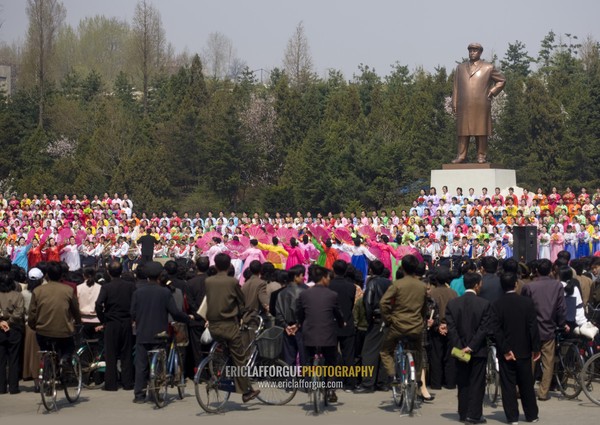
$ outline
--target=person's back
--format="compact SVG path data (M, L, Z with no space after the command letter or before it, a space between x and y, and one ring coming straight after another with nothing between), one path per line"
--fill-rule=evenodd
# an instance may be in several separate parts
M335 276L330 282L328 286L328 289L335 292L338 296L338 301L346 326L338 330L338 336L349 336L354 334L353 308L354 306L356 290L354 283L344 277L348 265L342 260L336 260L333 265Z
M394 281L382 298L380 302L382 315L384 319L393 328L403 335L416 335L422 332L424 324L424 317L426 294L426 288L424 283L412 276L405 276L404 278Z
M482 259L482 267L483 269L481 289L479 295L481 297L492 303L496 301L503 296L504 292L502 289L499 276L497 274L498 264L498 260L493 257L487 256Z
M299 295L297 305L296 315L302 327L305 346L316 347L326 347L337 346L337 335L338 325L343 323L343 314L339 308L338 297L337 293L322 285L316 285L306 290L302 291ZM334 320L337 318L338 323Z
M127 319L131 319L131 303L135 289L135 285L131 282L118 278L112 278L110 282L104 284L100 290L100 294L96 303L96 311L102 323L109 321L113 321ZM98 301L100 301L101 308L98 307Z
M39 286L33 291L29 314L29 326L33 329L40 335L53 338L66 338L72 336L75 331L75 321L80 322L80 313L77 300L71 288L56 281L49 281L47 284Z
M136 325L136 343L156 343L155 335L162 332L166 331L168 326L168 304L175 301L170 291L166 288L154 283L150 283L138 289L133 293L131 312Z
M246 309L254 313L262 313L269 310L269 298L266 289L267 285L266 281L262 280L259 275L253 274L245 283L241 288L244 298Z
M239 318L241 313L245 306L243 293L236 279L227 275L227 272L223 271L211 276L206 279L205 286L207 301L207 318L208 322L235 320Z
M540 337L542 341L553 339L556 327L564 325L566 314L566 306L563 291L563 287L559 281L548 276L540 276L522 287L521 295L531 298L536 308Z

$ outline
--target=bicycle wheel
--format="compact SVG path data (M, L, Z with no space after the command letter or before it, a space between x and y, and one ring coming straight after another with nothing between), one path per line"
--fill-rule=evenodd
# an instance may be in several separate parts
M185 381L185 377L183 373L182 362L181 354L177 348L173 348L176 350L175 352L173 368L172 375L172 382L177 388L178 395L179 399L183 399L185 395L185 388L186 386Z
M280 359L271 360L271 359L258 358L256 362L259 371L266 371L263 375L254 378L253 381L261 391L257 398L263 403L271 405L285 405L295 397L297 389L294 384L295 378L291 377L284 377L271 374L267 371L274 370L281 372L285 369L289 368L288 364Z
M82 376L81 365L79 357L77 354L73 354L68 360L65 360L61 366L60 380L63 386L66 398L71 404L78 400L81 393L82 383Z
M159 408L166 406L167 394L166 362L164 350L158 350L153 354L150 366L150 377L148 387L149 392L155 404Z
M315 374L312 378L311 395L314 413L318 414L323 411L324 407L324 400L325 398L323 392L320 387L320 377Z
M405 412L409 414L414 410L417 388L417 384L415 380L415 369L414 360L412 354L408 352L404 352L405 362L405 370L406 370L403 395L403 407Z
M600 406L600 353L597 353L588 359L584 365L580 376L581 378L581 384L583 391L590 401Z
M395 378L391 386L393 400L397 407L401 407L402 405L404 395L403 386L406 379L405 376L405 372L403 350L401 344L398 344L395 351L394 355L395 363L395 372L396 370Z
M100 371L99 364L93 351L89 345L83 345L77 352L81 364L82 384L86 389L98 389L104 387L104 371Z
M563 396L568 399L574 399L581 393L582 389L580 377L583 366L583 360L576 344L563 342L558 353L558 361L554 366L559 368L556 372L558 388Z
M197 401L204 411L208 413L216 413L220 412L229 398L231 391L236 389L227 386L232 384L224 381L228 380L224 375L224 369L226 364L227 358L219 354L211 354L202 361L198 367L194 380L195 393Z
M57 406L56 401L57 394L56 387L56 366L54 360L55 353L48 352L43 354L39 379L40 379L40 393L43 404L47 411L56 410Z
M487 401L491 404L496 404L498 399L499 387L499 374L497 369L496 348L497 347L491 346L488 349L486 369L486 397Z

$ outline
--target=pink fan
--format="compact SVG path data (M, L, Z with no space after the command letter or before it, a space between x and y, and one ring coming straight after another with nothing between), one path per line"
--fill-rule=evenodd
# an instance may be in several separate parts
M389 229L384 227L381 227L380 230L381 234L384 234L388 236L389 237L391 237L391 233Z
M246 230L248 234L251 239L255 239L263 243L268 243L268 237L264 231L261 228L256 226L251 227Z
M383 256L383 252L377 245L373 245L369 247L369 250L373 255L379 259L381 259Z
M339 252L338 257L339 260L342 260L348 263L351 263L351 258L349 254L344 252Z
M269 235L273 235L275 233L275 229L273 225L269 223L268 222L265 226L265 232Z
M62 229L58 232L58 234L56 240L57 240L57 244L60 245L68 243L69 240L72 235L72 229L67 227Z
M368 239L375 240L376 236L376 232L375 231L371 226L368 226L364 225L366 226L361 226L359 229L359 233L364 237Z
M35 236L35 229L33 228L32 227L28 234L26 241L26 244L30 244Z
M75 236L76 242L77 245L81 245L86 238L87 236L87 234L85 230L78 230Z
M334 229L334 234L337 239L341 241L349 244L353 242L352 237L350 233L346 228L341 227Z
M396 257L401 260L404 256L409 255L414 255L419 261L423 261L423 259L421 255L418 250L409 246L403 245L401 245L396 248Z
M225 245L227 249L227 254L233 259L239 259L239 257L240 253L244 251L243 247L239 242L235 241L230 241L225 244Z
M51 234L52 233L52 229L50 228L48 228L43 234L40 239L40 245L44 245L48 238Z
M325 241L329 236L328 232L322 227L320 226L312 225L308 227L310 228L309 229L314 236L319 240L321 241Z
M298 236L297 232L293 229L282 227L276 231L275 236L276 236L281 240L286 243L290 243L289 242L292 237L297 238Z

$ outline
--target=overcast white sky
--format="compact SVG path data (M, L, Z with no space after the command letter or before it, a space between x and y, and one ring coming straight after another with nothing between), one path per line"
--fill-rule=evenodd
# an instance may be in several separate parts
M323 77L331 67L342 71L350 79L360 63L368 65L382 75L388 74L392 64L398 62L411 68L422 66L429 71L440 65L452 68L457 60L467 56L466 45L475 40L484 46L484 58L489 58L492 51L502 57L509 43L519 40L525 43L530 54L536 57L541 39L552 29L557 34L572 33L582 39L589 35L600 41L600 0L507 0L501 1L431 0L427 1L379 0L253 0L153 0L153 4L159 9L168 39L178 51L201 52L209 33L219 31L231 39L239 57L247 62L251 69L270 69L281 65L284 49L298 22L303 20L316 71ZM75 27L81 18L98 14L131 20L137 0L63 0L67 13L67 22ZM2 6L0 40L10 42L24 39L27 27L25 0L0 0Z

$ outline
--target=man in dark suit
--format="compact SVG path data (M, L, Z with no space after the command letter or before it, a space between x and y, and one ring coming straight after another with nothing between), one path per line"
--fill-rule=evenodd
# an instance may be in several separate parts
M348 366L352 366L354 362L355 340L355 329L354 325L353 312L356 290L354 283L347 279L345 275L349 264L342 260L336 260L333 264L334 277L329 284L329 289L337 293L339 306L346 324L343 328L339 328L337 332L338 338L339 350L341 354L341 365ZM355 385L355 378L344 378L344 385L345 389L352 389Z
M506 294L493 304L494 317L493 326L496 341L500 370L500 380L502 391L502 404L508 423L517 423L519 416L516 387L518 387L525 416L528 422L534 422L538 417L538 408L535 397L534 386L534 380L531 366L532 354L535 360L539 359L540 343L535 306L530 298L517 295L515 291L517 276L511 273L501 275L501 284Z
M338 303L338 294L328 288L331 280L331 273L328 269L318 266L313 269L313 276L315 280L315 284L312 288L302 291L298 297L296 309L296 317L299 327L302 328L303 342L306 352L307 362L311 362L320 347L326 366L336 366L338 330L345 325L343 316ZM332 390L329 394L329 402L337 402L336 392Z
M420 376L422 357L422 342L426 308L426 285L414 276L420 264L418 260L414 255L407 255L402 258L401 267L405 274L403 278L393 282L384 294L380 301L381 315L389 329L387 334L381 346L381 360L389 376L395 376L395 367L394 352L399 341L403 337L408 338L408 345L404 349L415 351L415 369Z
M360 393L369 393L374 391L376 387L385 388L388 384L389 377L386 372L381 361L380 356L381 346L387 333L387 329L383 326L383 320L381 314L380 301L383 296L391 284L390 280L382 276L384 269L384 265L379 259L371 262L369 266L372 277L368 282L362 300L364 304L366 319L368 323L368 328L366 333L361 355L363 366L374 366L374 371L372 376L368 376L363 378L361 385L355 392Z
M491 303L493 303L504 295L500 282L500 278L497 274L498 265L498 261L495 257L487 256L482 258L481 262L482 274L482 283L479 295L480 297L485 299Z
M188 313L194 317L188 325L190 341L189 345L191 348L194 366L198 366L202 357L201 342L200 342L202 334L205 328L205 320L197 314L198 310L202 303L206 294L205 283L207 276L207 272L210 266L208 257L202 256L196 259L197 275L187 281L186 290L186 295L188 306Z
M487 346L486 337L490 329L491 307L488 301L478 296L481 286L481 277L478 273L469 272L464 275L465 294L450 301L446 309L446 320L448 327L448 333L450 341L453 347L461 349L465 353L471 353L471 360L467 363L456 360L458 395L458 409L460 421L475 424L487 423L482 414L482 410L485 387L485 374L487 358Z
M221 253L215 256L214 260L217 271L216 275L208 277L205 282L207 302L207 318L211 335L217 340L224 341L227 345L235 366L244 366L246 362L246 350L240 330L240 321L245 307L244 296L238 282L234 277L228 276L228 272L231 262L230 258L227 254ZM241 393L243 402L245 403L255 398L261 391L252 389L249 379L245 376L235 377L236 392Z
M151 228L149 225L146 230L146 234L142 236L137 240L137 244L141 247L141 253L140 266L146 263L152 261L154 252L154 245L158 242L155 237L151 235Z
M148 351L160 347L160 341L156 339L156 334L168 331L169 313L175 321L189 323L190 317L178 309L172 294L169 289L160 285L159 278L163 268L159 262L149 262L142 266L149 283L140 287L133 293L131 308L131 316L136 325L136 344L134 398L133 403L145 403L145 393L148 377Z
M133 283L121 279L122 265L119 261L112 261L108 267L108 272L111 277L111 281L103 285L95 304L95 309L99 319L104 326L104 349L106 363L104 391L117 391L118 387L117 376L117 360L121 359L121 384L125 390L133 390L133 344L131 310L131 305L135 287Z

